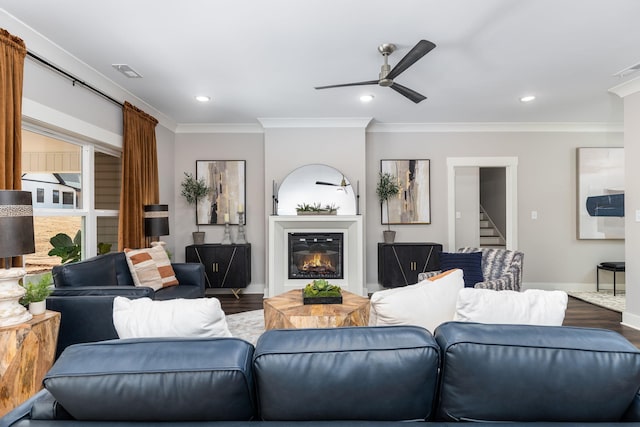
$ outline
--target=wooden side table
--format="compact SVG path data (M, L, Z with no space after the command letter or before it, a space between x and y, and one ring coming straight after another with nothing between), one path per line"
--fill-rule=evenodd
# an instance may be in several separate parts
M369 299L346 291L342 290L343 304L303 304L301 289L296 289L277 296L265 299L263 303L265 320L265 329L318 328L353 326L367 326L369 319Z
M42 381L46 373L51 367L54 361L60 322L60 313L52 311L47 311L43 314L34 316L31 320L20 324L0 328L0 418L40 390L42 386Z

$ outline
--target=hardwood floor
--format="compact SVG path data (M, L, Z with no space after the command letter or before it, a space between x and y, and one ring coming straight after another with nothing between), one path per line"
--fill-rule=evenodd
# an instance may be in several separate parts
M563 326L569 326L588 327L609 329L618 332L626 338L637 347L640 348L640 331L620 324L622 317L621 313L599 307L571 297L570 296ZM243 294L238 300L232 295L215 295L221 302L222 308L226 314L232 314L247 311L262 309L263 294Z

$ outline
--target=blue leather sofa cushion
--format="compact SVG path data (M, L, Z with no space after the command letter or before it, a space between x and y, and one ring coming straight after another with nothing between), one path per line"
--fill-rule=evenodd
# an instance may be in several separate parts
M442 252L439 254L440 264L440 270L445 271L458 268L463 270L463 279L466 287L474 287L475 284L484 281L482 270L482 252L460 253L454 253Z
M264 333L258 340L254 357L254 370L259 398L260 417L266 421L364 420L369 421L414 420L430 418L433 409L438 375L439 349L431 334L425 329L412 326L360 327L351 328L271 330Z
M445 421L520 421L612 422L621 420L635 397L640 383L640 351L619 334L608 330L582 328L516 325L493 325L450 322L442 325L435 331L435 337L442 350L442 361L440 395L437 417Z
M116 340L70 346L65 350L45 377L44 382L45 387L72 417L78 420L105 421L244 421L252 419L255 415L255 403L254 384L251 365L254 347L245 341L233 338L189 339L149 339Z

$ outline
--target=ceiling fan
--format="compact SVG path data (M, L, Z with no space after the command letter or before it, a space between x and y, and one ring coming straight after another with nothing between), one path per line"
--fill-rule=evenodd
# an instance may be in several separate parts
M409 99L415 103L423 101L426 97L411 89L394 82L395 78L436 47L435 43L425 40L420 40L396 65L392 70L388 63L388 56L396 50L396 45L389 43L383 44L378 47L378 51L382 54L385 63L382 65L378 80L367 81L343 84L315 87L315 89L324 89L340 87L367 85L377 84L384 87L389 87Z
M315 184L317 185L321 185L334 186L339 187L338 190L344 190L346 193L346 187L352 184L348 183L347 184L345 177L343 176L341 181L339 184L335 183L328 182L322 181L316 181Z

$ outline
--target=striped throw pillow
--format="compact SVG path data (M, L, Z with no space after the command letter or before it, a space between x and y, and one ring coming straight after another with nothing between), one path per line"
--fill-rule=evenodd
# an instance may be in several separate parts
M179 284L169 259L165 251L162 246L155 246L151 248L135 249L125 248L125 252L127 261L135 286L151 287L155 291L165 287L174 286Z

